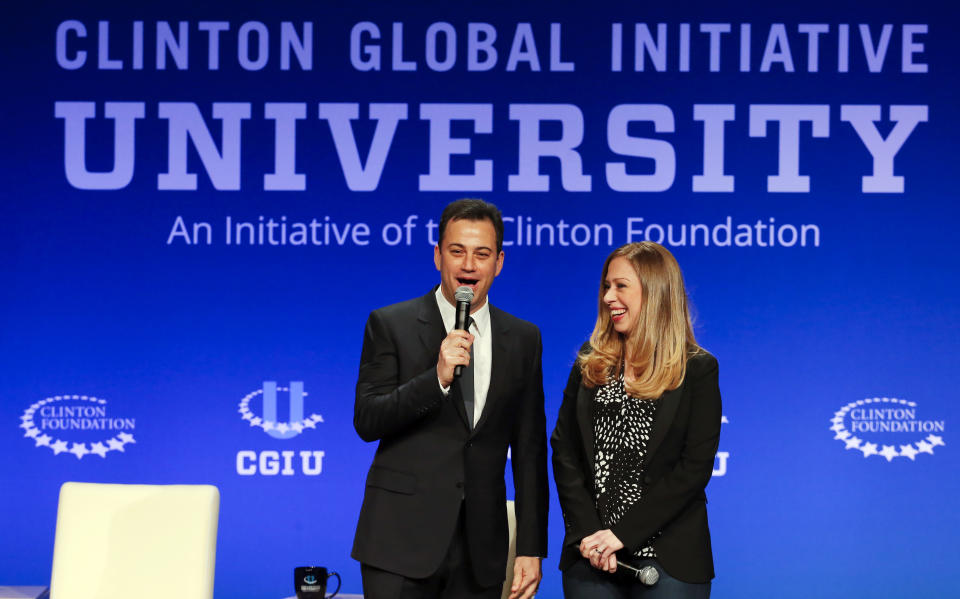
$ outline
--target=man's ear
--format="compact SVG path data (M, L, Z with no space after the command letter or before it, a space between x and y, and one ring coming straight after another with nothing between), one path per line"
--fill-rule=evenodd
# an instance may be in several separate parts
M441 262L440 247L438 243L434 248L434 258L435 266L438 271L441 269ZM502 263L502 258L501 261Z

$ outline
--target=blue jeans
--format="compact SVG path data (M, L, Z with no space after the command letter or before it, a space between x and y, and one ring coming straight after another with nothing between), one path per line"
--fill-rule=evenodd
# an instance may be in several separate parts
M638 580L628 577L625 571L621 570L612 574L593 568L586 559L581 559L563 572L562 579L565 599L709 599L711 583L688 583L680 581L667 574L655 559L646 558L631 560L637 567L652 566L659 572L659 579L652 587L645 586Z

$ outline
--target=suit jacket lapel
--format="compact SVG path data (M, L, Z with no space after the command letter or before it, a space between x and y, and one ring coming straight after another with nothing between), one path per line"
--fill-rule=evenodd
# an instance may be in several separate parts
M652 456L656 451L666 435L672 423L682 396L683 384L676 389L666 392L661 398L654 420L653 428L643 463L645 465L649 463Z
M576 409L577 421L579 426L585 453L590 471L593 472L594 468L595 441L594 434L595 398L599 388L588 388L581 384L578 393ZM683 385L681 387L667 392L661 397L654 421L653 429L643 463L647 464L665 437L671 425L682 397Z
M492 339L491 350L492 348L490 382L483 409L480 416L474 427L474 435L486 421L492 410L492 405L500 398L505 384L504 375L510 370L505 366L510 358L510 330L508 325L499 314L499 310L490 305L489 311Z
M432 291L423 297L417 320L421 323L419 334L426 355L435 363L440 345L447 335L439 309L437 305L435 293L436 286ZM450 393L454 395L452 401L465 426L469 426L458 382L456 379L451 385Z
M436 303L435 293L435 289L421 298L421 303L418 315L418 320L421 324L419 332L420 338L427 353L437 353L440 345L447 334L443 324L439 309Z
M588 388L581 384L579 388L576 406L577 421L579 426L590 473L594 473L594 459L595 451L594 426L595 398L598 391L598 387Z

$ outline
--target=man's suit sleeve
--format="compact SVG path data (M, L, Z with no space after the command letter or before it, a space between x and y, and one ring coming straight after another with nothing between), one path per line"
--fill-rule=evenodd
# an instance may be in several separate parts
M551 437L551 444L553 451L553 470L568 539L577 540L596 532L602 528L587 478L593 474L584 459L583 450L584 446L577 419L576 408L577 399L582 380L579 363L574 363L564 393L554 432Z
M690 421L685 434L683 449L678 459L671 469L645 491L641 499L626 512L623 517L611 530L629 550L635 551L686 507L695 495L702 492L711 478L720 435L722 412L718 376L718 363L711 354L702 354L690 359L686 381L692 401Z
M445 399L438 382L435 367L431 367L409 380L401 382L399 378L398 347L397 341L378 310L369 315L365 330L355 400L354 425L359 436L366 441L374 441L403 431L413 423L439 408Z
M549 499L546 459L546 425L541 361L542 345L539 330L534 327L534 339L535 357L526 373L520 411L511 442L511 457L515 491L515 506L517 523L516 552L517 556L535 556L546 557Z

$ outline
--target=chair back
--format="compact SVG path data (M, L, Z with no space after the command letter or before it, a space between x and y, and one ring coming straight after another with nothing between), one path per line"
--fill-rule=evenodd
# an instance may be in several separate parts
M218 488L208 485L133 485L66 482L62 485L59 498L50 593L52 599L212 599L213 586L219 499Z
M506 570L506 576L503 587L501 599L507 599L510 594L510 590L513 582L514 566L516 555L516 526L515 505L513 500L507 500L507 510L509 537L509 541L508 556Z

